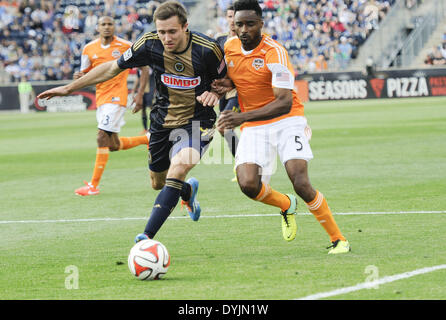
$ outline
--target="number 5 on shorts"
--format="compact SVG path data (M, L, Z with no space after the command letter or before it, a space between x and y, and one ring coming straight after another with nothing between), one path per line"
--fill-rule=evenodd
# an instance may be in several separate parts
M297 151L301 151L303 149L303 145L301 141L300 140L300 136L295 136L296 148Z

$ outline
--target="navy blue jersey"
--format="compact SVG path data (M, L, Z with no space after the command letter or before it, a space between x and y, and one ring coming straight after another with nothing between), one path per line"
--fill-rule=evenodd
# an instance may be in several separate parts
M217 34L216 39L217 43L221 46L220 47L224 49L224 45L226 42L228 37L228 33L219 33L221 34Z
M236 111L240 112L239 111L239 105L238 100L237 93L236 89L233 89L220 99L219 106L220 113L221 112L225 110ZM220 33L216 35L216 40L222 49L223 48L228 38L229 34L227 32L225 33Z
M197 120L208 123L208 127L215 123L216 115L212 107L204 107L195 99L205 91L210 91L211 82L215 79L224 77L226 73L226 68L223 51L220 46L215 40L197 32L188 31L189 41L186 49L181 52L166 52L156 32L147 32L139 39L118 60L118 66L122 69L138 67L149 65L152 69L156 85L155 102L151 114L151 129L158 130L176 128L189 124L193 121Z

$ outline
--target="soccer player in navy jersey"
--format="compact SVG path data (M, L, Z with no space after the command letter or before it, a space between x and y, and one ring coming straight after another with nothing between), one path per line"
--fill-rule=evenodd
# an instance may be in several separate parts
M135 242L149 238L153 238L178 203L180 197L185 205L193 221L199 220L201 209L197 200L198 182L196 178L185 179L190 170L198 163L213 137L216 115L213 106L217 104L220 96L211 90L211 82L225 76L226 70L223 51L216 41L200 33L188 30L187 12L183 5L176 1L167 1L159 6L154 13L156 31L146 33L138 40L117 60L102 65L92 70L85 76L64 86L51 89L40 94L40 99L66 95L81 88L110 79L126 69L143 66L149 66L154 74L156 86L156 97L150 116L149 168L153 190L160 190L155 202L144 232L136 236Z

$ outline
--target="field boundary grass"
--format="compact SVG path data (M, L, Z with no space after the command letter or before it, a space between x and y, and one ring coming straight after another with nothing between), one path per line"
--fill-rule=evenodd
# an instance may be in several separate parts
M367 289L376 288L380 285L390 283L398 280L410 278L415 276L432 272L439 270L446 269L446 264L423 268L390 276L388 276L372 281L363 282L353 286L337 289L330 291L318 293L301 298L295 299L293 300L317 300L358 291L363 289Z
M62 219L22 220L0 220L0 224L16 224L39 223L56 223L79 222L96 222L119 221L142 220L147 220L149 217L129 217L115 218L105 217L103 218L94 218ZM408 214L446 214L446 210L444 211L404 211L364 212L343 212L333 213L333 215L385 215ZM233 214L235 215L224 215L204 216L200 217L206 219L211 218L215 219L226 218L239 218L262 217L272 217L280 215L278 214L247 214L239 215ZM181 219L191 219L187 216L174 216L167 218L172 220ZM297 213L297 215L313 215L310 213Z

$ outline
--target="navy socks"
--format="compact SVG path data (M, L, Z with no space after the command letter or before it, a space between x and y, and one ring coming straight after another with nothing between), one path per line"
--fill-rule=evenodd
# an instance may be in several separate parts
M181 196L184 201L189 201L191 193L191 185L180 180L174 179L166 179L166 183L165 185L158 195L156 199L149 219L146 225L144 232L149 238L153 239L153 238L176 206Z

